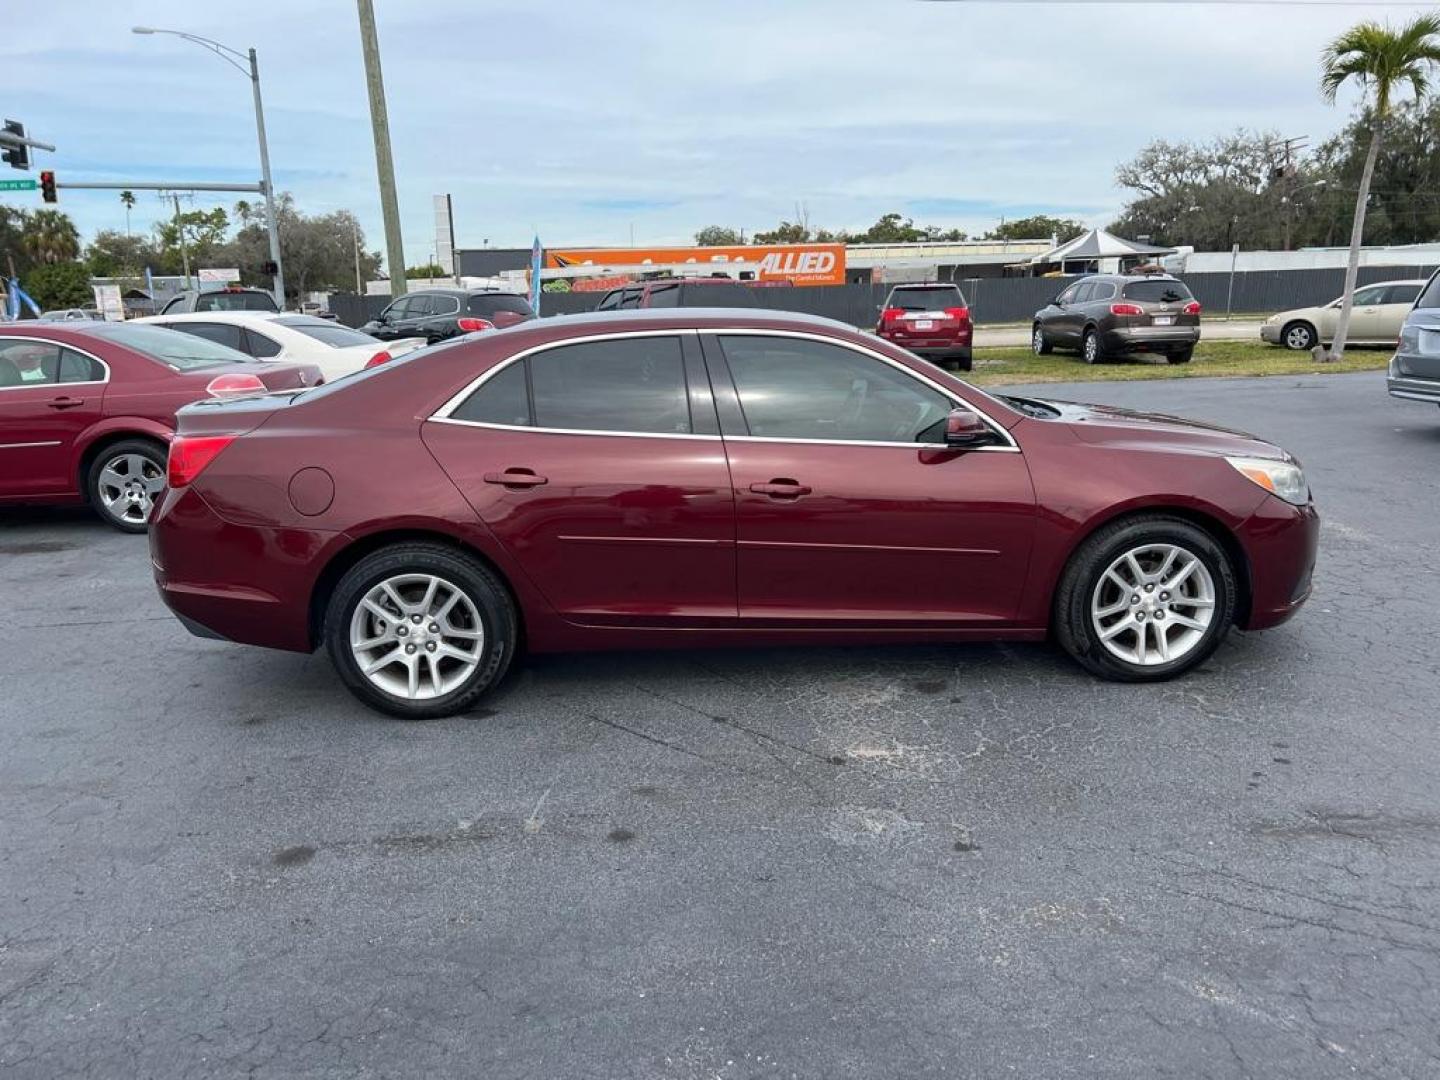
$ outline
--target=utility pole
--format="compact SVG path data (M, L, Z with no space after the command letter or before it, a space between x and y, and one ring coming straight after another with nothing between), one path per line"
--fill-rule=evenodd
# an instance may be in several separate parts
M386 237L386 251L392 298L406 293L404 254L394 175L394 166L389 134L388 117L373 6L373 0L357 0L363 55L365 64L382 212Z
M1286 138L1278 146L1284 156L1284 163L1275 169L1272 179L1279 180L1284 187L1282 198L1283 236L1283 250L1289 252L1292 247L1292 236L1294 209L1294 198L1297 191L1298 169L1294 162L1295 154L1307 145L1308 136Z
M190 265L188 255L188 248L180 215L179 195L172 195L174 206L175 222L182 255L182 261L185 279L185 288L190 288Z
M354 251L354 262L355 268L356 290L357 295L364 296L364 288L362 282L360 256L360 249L358 239L358 225L352 221L352 236Z

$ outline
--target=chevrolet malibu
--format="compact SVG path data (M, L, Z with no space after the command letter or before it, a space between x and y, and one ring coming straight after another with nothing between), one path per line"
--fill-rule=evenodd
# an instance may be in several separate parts
M1172 678L1206 660L1233 625L1260 630L1288 619L1308 596L1319 525L1302 469L1285 451L1251 436L1164 416L984 393L899 348L828 320L776 312L681 309L613 312L538 321L433 347L317 389L195 404L181 411L168 462L168 487L149 534L154 572L163 599L198 635L301 652L326 647L343 681L366 704L406 719L461 713L497 683L520 652L720 645L1054 639L1081 664L1103 678L1136 682Z

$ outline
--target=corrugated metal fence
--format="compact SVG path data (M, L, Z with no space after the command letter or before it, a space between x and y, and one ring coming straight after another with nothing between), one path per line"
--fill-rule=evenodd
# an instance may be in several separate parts
M1326 303L1338 297L1343 287L1343 269L1298 269L1235 273L1230 308L1236 314L1272 313L1279 310ZM835 319L855 326L871 327L890 288L886 285L848 285L827 287L782 287L753 289L757 303L763 308L802 312ZM1072 279L1038 278L969 279L961 283L977 324L1026 322ZM1209 314L1225 312L1232 276L1225 273L1194 273L1181 276ZM358 326L374 316L389 302L389 297L334 294L329 307L345 325ZM545 316L592 311L603 293L545 293L540 307ZM1429 277L1435 266L1361 267L1358 280L1361 286L1379 281Z

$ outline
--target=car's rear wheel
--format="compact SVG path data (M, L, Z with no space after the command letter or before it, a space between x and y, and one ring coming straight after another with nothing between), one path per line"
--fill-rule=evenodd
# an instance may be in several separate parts
M144 439L127 439L103 448L92 461L87 477L87 493L91 504L107 523L125 532L140 533L145 531L153 508L166 484L166 451L160 444Z
M1194 350L1193 346L1170 353L1167 358L1167 363L1175 363L1179 364L1192 362Z
M1136 517L1102 528L1079 547L1062 577L1055 604L1055 632L1060 643L1080 663L1095 674L1116 681L1136 682L1161 681L1189 671L1210 656L1222 641L1233 620L1237 594L1236 574L1224 549L1208 532L1187 521L1158 514Z
M369 706L404 719L425 719L451 715L469 708L502 677L514 654L517 616L506 588L485 565L464 553L438 544L410 543L386 548L365 557L340 579L327 605L324 637L334 665L349 689Z
M1314 327L1307 322L1297 321L1286 325L1281 331L1281 341L1287 349L1298 351L1309 351L1317 344L1318 336Z
M971 371L973 366L972 354L967 353L965 354L958 354L952 357L950 362L954 365L955 370L967 372Z
M1102 359L1098 332L1093 328L1086 328L1082 340L1081 355L1086 364L1094 364Z
M1037 323L1032 329L1032 350L1035 355L1047 355L1053 352L1053 346L1047 337L1041 325Z

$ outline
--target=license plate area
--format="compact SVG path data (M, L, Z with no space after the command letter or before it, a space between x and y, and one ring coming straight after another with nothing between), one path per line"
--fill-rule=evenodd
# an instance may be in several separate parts
M918 330L930 330L934 328L934 321L930 319L915 319L912 324L913 329Z
M1173 325L1174 317L1170 315L1156 315L1153 320L1153 324L1157 326L1168 326Z
M1440 329L1421 329L1419 336L1419 349L1422 354L1428 356L1440 356Z

